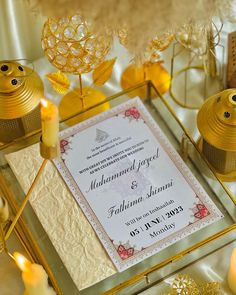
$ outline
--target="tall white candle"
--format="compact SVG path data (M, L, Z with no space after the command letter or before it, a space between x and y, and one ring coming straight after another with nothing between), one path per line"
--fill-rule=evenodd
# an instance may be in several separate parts
M22 271L22 278L24 283L25 289L25 294L23 295L56 295L56 294L52 288L48 286L48 276L42 266L37 264L33 264L22 255L20 253L14 252L13 256L18 266Z
M54 147L56 146L58 141L59 125L59 120L58 109L56 105L45 99L41 99L41 112L42 132L42 142L48 147Z
M228 275L228 283L229 287L234 294L236 294L236 248L235 248L232 253L230 261L230 265Z

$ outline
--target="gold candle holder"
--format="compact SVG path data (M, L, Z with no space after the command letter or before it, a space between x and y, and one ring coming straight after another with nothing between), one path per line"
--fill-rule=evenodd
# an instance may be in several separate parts
M236 89L228 89L208 98L198 113L197 122L198 128L202 136L201 145L202 152L214 170L223 181L236 181Z
M52 160L60 156L60 151L59 140L58 143L54 146L50 146L50 147L45 145L42 140L42 136L40 139L40 153L43 158L48 160Z

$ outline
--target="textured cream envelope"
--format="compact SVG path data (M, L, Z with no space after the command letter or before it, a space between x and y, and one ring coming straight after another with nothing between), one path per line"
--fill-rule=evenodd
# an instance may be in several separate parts
M30 199L30 203L64 264L79 290L85 288L98 282L115 273L116 270L97 237L94 231L69 191L52 163L48 162L44 171ZM38 144L6 156L7 160L23 189L26 194L43 160L40 156Z

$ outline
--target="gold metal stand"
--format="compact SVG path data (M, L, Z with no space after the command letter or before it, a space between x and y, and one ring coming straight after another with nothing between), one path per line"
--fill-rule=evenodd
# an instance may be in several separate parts
M3 251L7 252L7 250L5 238L3 227L2 223L0 223L0 241L2 244L2 245L0 244L0 253Z
M12 222L10 227L6 234L5 239L7 241L11 234L19 218L20 218L23 211L25 207L28 202L32 192L38 181L44 169L47 162L47 159L44 159L42 164L31 186L29 189L28 193L26 194L25 198L20 207L19 210L16 215L13 221Z
M25 207L26 206L33 191L33 190L37 184L42 173L46 165L48 160L51 160L59 156L60 153L59 148L59 143L54 147L46 147L42 141L40 143L40 151L41 155L44 159L35 178L24 199L18 211L9 228L5 236L5 241L7 241L16 225L16 224L21 216Z
M41 140L40 145L40 152L41 156L46 160L43 161L50 160L57 158L60 155L59 144L58 142L57 145L53 147L48 147L43 144Z
M96 89L90 88L84 87L86 88L77 88L70 92L65 95L62 99L59 106L59 110L60 116L63 121L72 116L78 113L86 110L106 100L106 96L103 93ZM67 125L72 126L101 112L108 110L110 106L108 102L107 102L97 107L93 108L92 110L82 114L83 115L75 116L66 122Z
M197 55L186 49L181 45L176 42L173 46L173 51L171 61L171 77L170 94L175 103L184 108L198 110L204 102L206 98L223 89L223 70L224 50L224 46L217 44L217 45L221 51L218 59L216 59L215 52L215 48L212 43L212 34L209 35L209 41L212 46L208 48L206 60L197 56ZM196 88L198 91L192 91L190 96L188 90ZM177 86L181 89L181 93L177 94ZM184 67L179 67L178 59ZM196 78L196 72L200 73L197 80ZM204 90L200 93L198 93L200 88ZM195 92L199 94L198 96L194 95ZM191 80L191 73L193 78ZM181 88L179 86L181 82Z

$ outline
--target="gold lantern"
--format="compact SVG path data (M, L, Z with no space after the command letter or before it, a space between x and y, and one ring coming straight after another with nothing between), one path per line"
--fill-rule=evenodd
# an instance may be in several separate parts
M33 131L40 128L41 124L39 104L40 100L43 96L43 84L39 76L30 68L22 65L16 61L4 60L6 61L0 61L0 143L6 143Z
M230 181L236 180L236 89L228 89L217 94L207 99L200 110L197 119L198 128L202 136L202 153L204 154L208 161L223 180Z

